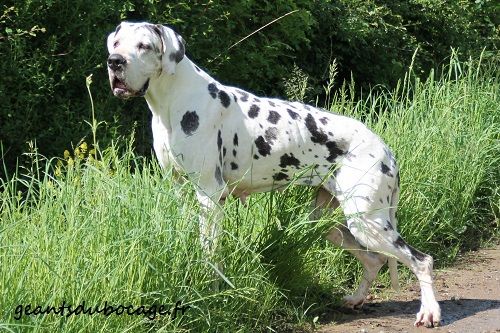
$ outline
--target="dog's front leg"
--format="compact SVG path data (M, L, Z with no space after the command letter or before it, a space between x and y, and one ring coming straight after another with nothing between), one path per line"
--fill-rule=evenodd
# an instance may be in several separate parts
M197 197L200 204L200 217L199 215L200 238L201 244L204 251L210 258L214 257L217 245L219 234L219 230L223 215L222 207L224 200L220 198L220 195L210 196L204 193L197 192Z
M206 256L207 263L213 271L212 277L213 279L212 287L213 291L219 291L220 287L221 278L232 285L224 275L223 270L223 266L216 257L217 244L219 239L222 220L223 218L223 211L222 207L225 201L222 197L219 190L216 195L210 196L202 192L197 192L197 196L200 203L200 215L199 217L200 239L203 250Z

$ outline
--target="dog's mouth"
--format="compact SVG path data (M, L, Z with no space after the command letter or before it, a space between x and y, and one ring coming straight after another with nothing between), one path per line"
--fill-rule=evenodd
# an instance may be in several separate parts
M148 78L145 83L140 90L136 91L129 89L125 82L117 77L115 76L112 81L112 90L114 95L121 98L138 97L143 97L149 87L149 83L150 79Z
M116 77L115 77L112 82L112 89L114 94L118 96L128 92L128 89L124 81L121 80Z

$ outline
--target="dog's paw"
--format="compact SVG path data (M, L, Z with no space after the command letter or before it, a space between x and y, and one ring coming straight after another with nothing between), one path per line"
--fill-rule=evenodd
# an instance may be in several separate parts
M343 297L343 306L347 308L354 309L358 309L362 307L365 301L365 297L361 295L351 295Z
M416 316L416 320L413 326L424 326L429 328L436 327L440 326L441 318L441 313L440 308L437 302L433 302L435 303L430 305L424 306L423 303L420 310Z

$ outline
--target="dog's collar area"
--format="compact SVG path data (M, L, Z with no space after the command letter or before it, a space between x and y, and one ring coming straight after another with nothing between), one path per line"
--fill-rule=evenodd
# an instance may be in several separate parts
M149 77L141 89L139 90L138 95L138 96L142 97L144 96L146 92L149 87L150 78L149 80Z

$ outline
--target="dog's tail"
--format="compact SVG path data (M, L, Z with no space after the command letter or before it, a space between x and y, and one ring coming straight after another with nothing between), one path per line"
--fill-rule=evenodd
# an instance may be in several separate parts
M396 258L392 257L388 257L388 262L389 272L391 281L391 285L394 290L399 290L398 270L397 267L398 263ZM390 215L391 223L395 231L397 231L397 224L396 211L399 199L399 185L393 189L391 199ZM399 179L399 172L396 177Z

